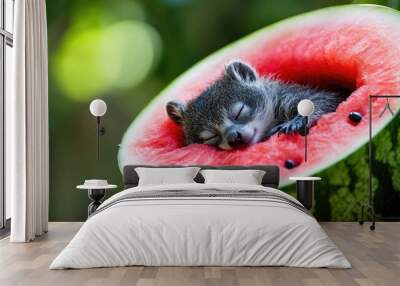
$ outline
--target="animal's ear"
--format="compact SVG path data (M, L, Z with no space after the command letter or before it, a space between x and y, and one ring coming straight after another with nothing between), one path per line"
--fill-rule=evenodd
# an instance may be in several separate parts
M250 65L242 61L236 61L229 63L225 68L225 75L234 80L244 81L249 82L256 81L258 77L258 75L254 68Z
M180 101L175 100L167 103L166 108L167 113L170 118L171 119L176 123L180 125L182 125L184 119L184 115L186 110L186 105L185 103Z

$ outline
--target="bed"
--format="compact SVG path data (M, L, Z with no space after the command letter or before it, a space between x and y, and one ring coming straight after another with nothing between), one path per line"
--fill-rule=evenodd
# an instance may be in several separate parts
M50 269L110 267L135 265L154 266L277 266L351 268L350 263L327 235L316 220L299 202L289 195L277 189L279 184L279 168L275 166L254 166L248 167L236 166L220 167L200 166L201 169L254 169L266 171L261 185L217 184L205 184L200 173L195 178L196 183L143 186L138 186L139 177L135 170L138 166L125 166L123 175L124 190L107 199L84 224L72 240L50 265Z

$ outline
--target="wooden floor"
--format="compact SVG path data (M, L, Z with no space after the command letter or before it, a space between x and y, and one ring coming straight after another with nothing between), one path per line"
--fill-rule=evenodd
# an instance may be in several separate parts
M191 285L220 285L233 286L237 285L248 286L277 285L380 285L385 286L400 285L400 223L395 222L377 223L377 228L373 233L368 229L368 225L360 226L356 223L322 223L323 227L344 253L352 264L353 268L348 270L334 269L311 269L280 267L132 267L77 270L48 270L48 266L81 226L81 223L51 223L49 233L43 237L29 244L10 244L7 237L0 241L0 286L35 285L66 285L70 286L81 285L132 285L143 286L164 285L168 286Z

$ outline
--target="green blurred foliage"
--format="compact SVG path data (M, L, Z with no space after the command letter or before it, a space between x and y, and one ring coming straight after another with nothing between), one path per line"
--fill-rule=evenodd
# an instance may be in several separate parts
M124 132L132 121L154 96L172 80L201 59L218 49L256 30L282 19L305 12L328 6L355 3L377 3L399 8L399 1L282 0L278 1L254 0L92 0L59 0L47 2L48 31L49 35L49 51L50 159L50 221L68 221L85 220L88 201L86 192L75 190L75 186L83 182L84 178L107 178L109 182L121 185L121 176L117 163L118 146ZM358 212L357 202L366 199L368 182L367 149L363 148L348 158L319 174L323 179L318 187L314 212L320 220L354 220ZM400 191L400 167L400 158L398 122L396 121L375 139L378 171L374 173L373 188L378 191L375 200L379 211L384 212L383 206L388 207L397 202ZM96 161L95 120L88 111L90 101L96 97L102 98L108 103L108 111L103 121L107 133L101 140L101 161ZM138 28L138 32L124 36L124 30ZM285 189L294 195L294 186ZM123 30L113 30L118 25L123 25ZM378 184L384 185L385 189L378 188ZM388 178L385 170L390 170Z
M130 88L136 86L146 77L158 60L161 48L161 42L157 31L142 20L143 12L139 5L133 2L118 2L108 9L107 3L99 1L92 6L85 7L78 11L71 26L66 30L58 51L54 56L54 66L55 74L58 84L65 94L77 100L87 100L117 88ZM86 15L83 19L80 15Z

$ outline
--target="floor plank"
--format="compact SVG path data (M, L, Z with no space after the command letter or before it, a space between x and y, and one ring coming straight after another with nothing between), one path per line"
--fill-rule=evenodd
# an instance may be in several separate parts
M29 244L10 244L8 238L0 239L0 285L5 286L27 285L31 286L62 285L70 286L75 285L125 285L148 286L179 286L183 285L204 286L218 286L222 285L233 286L301 285L308 286L330 285L379 286L399 285L398 278L400 271L400 222L383 222L377 223L377 228L373 232L368 229L368 225L360 226L356 223L329 222L321 224L331 238L345 254L352 264L353 269L315 269L280 267L128 267L77 270L64 270L52 271L48 270L48 266L58 253L63 249L80 227L82 223L50 223L50 229L49 233Z

